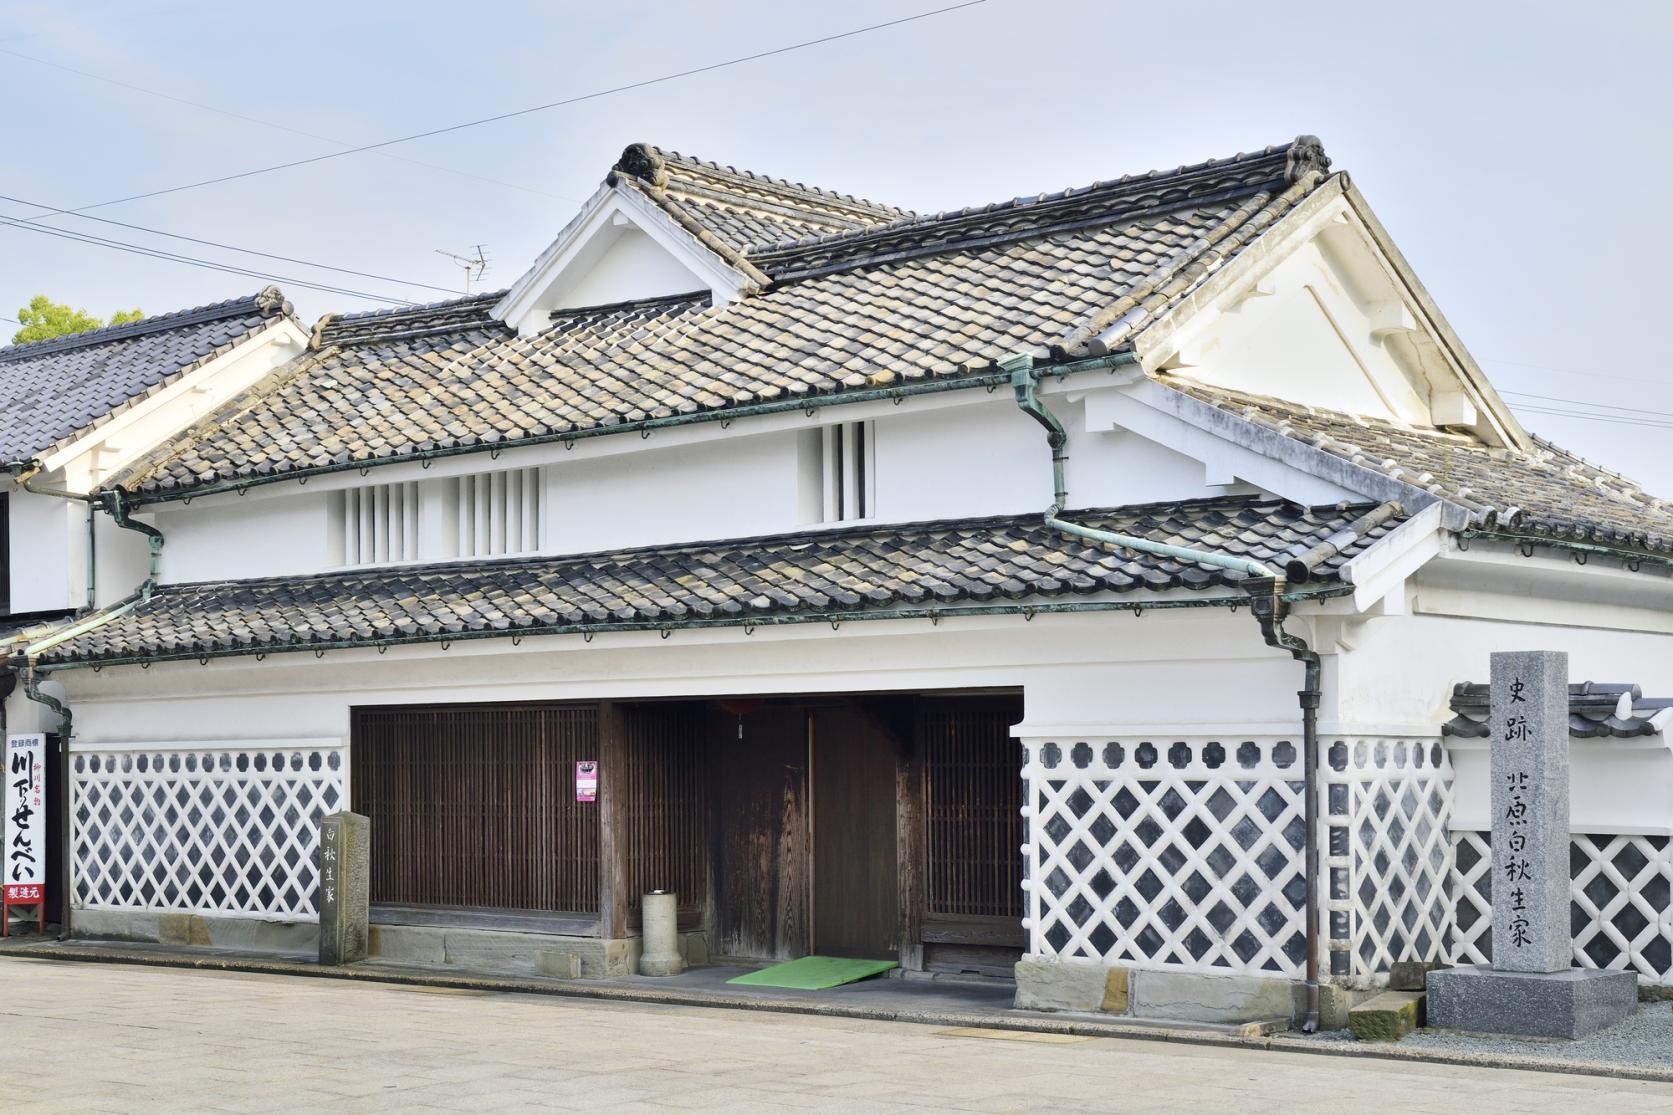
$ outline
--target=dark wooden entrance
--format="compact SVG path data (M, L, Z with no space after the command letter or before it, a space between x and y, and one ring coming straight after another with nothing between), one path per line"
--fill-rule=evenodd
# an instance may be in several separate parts
M378 920L622 936L638 929L638 895L651 887L678 891L682 928L707 930L709 952L719 958L790 959L811 953L899 959L907 968L1004 973L1023 946L1019 752L1008 731L1022 713L1017 696L901 694L762 699L384 707L353 710L352 807L373 817L372 898ZM575 763L599 760L598 800L577 800Z
M812 756L813 904L811 949L819 955L890 958L898 954L900 937L899 846L896 821L898 764L896 753L878 727L855 706L818 709L811 714L809 738Z
M797 705L767 704L756 701L717 705L712 714L710 734L714 891L713 941L711 949L717 956L785 960L808 954L809 844L807 800L807 709Z

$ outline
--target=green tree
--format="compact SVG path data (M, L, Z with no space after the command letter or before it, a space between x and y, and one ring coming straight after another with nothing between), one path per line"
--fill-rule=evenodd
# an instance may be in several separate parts
M12 337L13 344L21 344L49 339L98 328L107 325L117 325L138 320L144 316L141 310L117 311L106 321L88 313L85 309L77 309L65 304L54 303L44 295L36 295L27 307L18 310L18 319L22 327Z

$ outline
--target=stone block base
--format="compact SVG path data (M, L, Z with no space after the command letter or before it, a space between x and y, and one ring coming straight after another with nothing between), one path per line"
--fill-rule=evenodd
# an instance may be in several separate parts
M318 947L318 927L315 921L281 922L222 916L138 911L76 910L72 914L72 937L79 939L115 940L206 947L250 952L315 955Z
M1168 971L1109 964L1098 960L1025 955L1014 968L1017 987L1015 1006L1024 1010L1093 1012L1147 1019L1238 1024L1285 1020L1298 1025L1306 1016L1306 988L1300 981L1242 974ZM1371 994L1325 985L1320 988L1321 1027L1334 1030L1348 1025L1348 1009Z
M1434 972L1428 976L1428 1020L1433 1027L1488 1034L1546 1038L1579 1038L1626 1019L1637 1007L1637 977L1633 972L1573 968L1549 974L1505 972L1479 965Z
M1377 995L1349 1010L1349 1026L1357 1041L1397 1041L1423 1024L1424 1004L1424 992L1390 991Z
M376 924L371 927L370 958L388 963L453 967L486 974L572 978L618 978L637 974L641 950L640 938L608 939L593 937L448 927ZM680 933L680 953L686 965L707 963L706 938L702 932Z

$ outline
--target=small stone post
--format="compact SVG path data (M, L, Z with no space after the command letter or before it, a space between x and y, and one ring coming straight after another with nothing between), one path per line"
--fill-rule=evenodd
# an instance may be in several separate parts
M1570 927L1568 659L1564 652L1507 652L1491 654L1490 760L1493 860L1493 967L1499 971L1548 973L1567 970L1573 963Z
M347 811L323 817L321 821L319 852L319 963L337 965L354 963L367 959L369 943L369 818Z

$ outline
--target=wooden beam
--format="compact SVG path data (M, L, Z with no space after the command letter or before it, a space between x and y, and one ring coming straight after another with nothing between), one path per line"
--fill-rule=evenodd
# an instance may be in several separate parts
M897 837L900 922L898 931L899 963L906 971L922 971L924 967L922 928L926 901L924 871L925 864L924 765L921 748L915 748L898 762L897 795Z
M628 755L621 707L613 702L602 702L598 712L599 762L598 813L599 823L599 932L605 939L620 939L627 935L626 825L624 813Z

